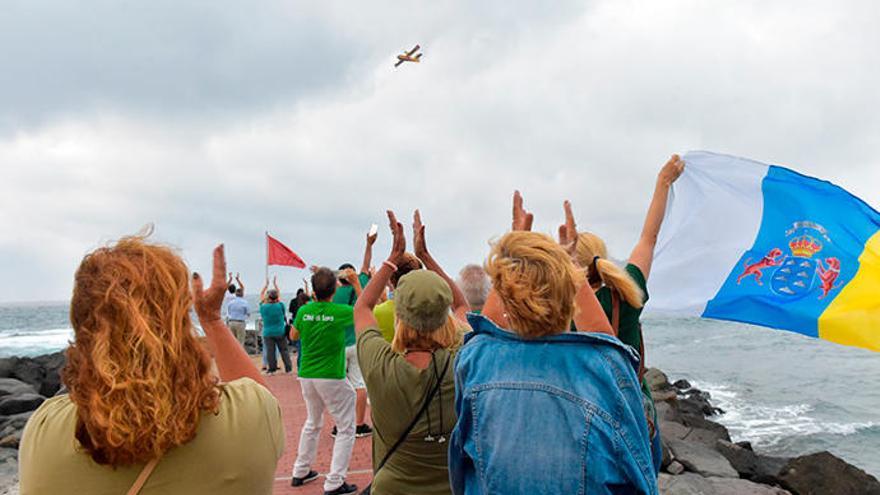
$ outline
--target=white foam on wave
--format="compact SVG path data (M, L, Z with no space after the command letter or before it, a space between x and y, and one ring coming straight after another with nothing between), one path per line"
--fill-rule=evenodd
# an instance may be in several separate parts
M67 347L74 335L72 328L56 328L58 329L34 330L10 330L0 333L0 356L30 356L58 351Z
M796 404L777 406L758 404L745 400L740 393L728 386L703 382L693 382L694 387L711 393L711 403L726 412L716 420L729 429L731 435L735 441L747 440L757 447L770 448L789 437L825 434L846 436L854 434L862 430L880 426L878 422L858 422L844 423L822 420L813 416L814 408L811 404Z

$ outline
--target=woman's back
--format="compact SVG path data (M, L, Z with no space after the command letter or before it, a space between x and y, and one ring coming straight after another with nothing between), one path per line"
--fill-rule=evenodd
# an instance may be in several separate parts
M280 411L277 401L264 387L249 379L243 378L220 386L221 395L217 414L203 412L195 439L165 453L140 493L144 495L175 493L220 495L229 494L270 494L277 461L284 450L284 438ZM82 451L75 437L77 409L66 394L48 400L33 414L25 430L20 450L21 495L66 493L74 489L79 493L116 495L126 493L142 469L142 464L114 468L94 462L88 454Z

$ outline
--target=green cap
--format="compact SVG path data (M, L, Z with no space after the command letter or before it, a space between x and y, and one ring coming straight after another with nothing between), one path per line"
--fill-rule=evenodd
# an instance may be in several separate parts
M394 294L395 310L398 316L404 323L421 332L429 332L440 328L446 321L453 298L451 289L445 280L435 273L431 271L420 269L411 272L400 278Z

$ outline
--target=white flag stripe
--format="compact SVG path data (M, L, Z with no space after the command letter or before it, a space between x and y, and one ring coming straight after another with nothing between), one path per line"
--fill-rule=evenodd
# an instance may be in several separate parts
M659 237L649 281L650 300L647 309L659 312L700 315L708 302L720 289L729 273L745 251L751 248L760 228L763 210L762 182L769 169L768 165L746 159L701 151L687 153L683 158L686 164L684 172L672 188L666 215Z

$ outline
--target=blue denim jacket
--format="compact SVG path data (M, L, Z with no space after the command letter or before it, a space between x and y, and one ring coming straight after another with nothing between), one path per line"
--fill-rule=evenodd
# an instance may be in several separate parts
M499 328L482 316L471 314L469 320L474 331L468 335L456 358L455 373L457 424L450 440L449 467L452 490L456 495L493 494L567 494L656 494L658 489L640 390L635 370L638 357L616 338L601 334L567 333L528 340Z

